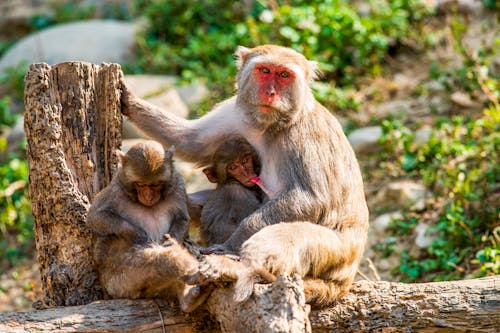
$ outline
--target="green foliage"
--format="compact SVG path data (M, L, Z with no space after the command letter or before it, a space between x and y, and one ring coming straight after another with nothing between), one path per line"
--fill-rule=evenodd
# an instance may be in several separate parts
M382 62L390 47L402 41L408 36L410 25L426 13L420 2L415 0L399 1L371 1L370 12L363 16L358 13L353 5L341 0L313 1L278 1L234 2L230 4L219 0L196 1L134 0L134 10L146 17L148 24L138 40L137 62L128 66L127 71L180 74L187 81L206 76L211 87L226 95L232 94L234 69L232 54L237 45L252 46L269 43L292 47L318 62L326 80L337 80L340 85L351 84L359 73L378 73ZM349 106L357 106L349 101ZM332 95L339 94L333 90Z
M500 178L500 108L493 105L483 111L482 116L477 119L467 119L463 117L455 117L450 120L442 119L437 123L437 128L426 143L417 143L410 129L395 121L384 121L382 125L384 134L381 142L396 159L401 169L401 173L407 176L421 178L433 191L436 196L444 200L444 204L430 209L439 209L438 219L431 229L437 234L437 238L427 250L425 258L414 258L404 252L401 258L400 271L404 278L412 281L422 277L423 273L436 272L435 279L461 278L467 269L457 267L469 265L476 252L481 274L499 272L499 241L491 241L491 234L498 235L493 231L497 224L500 211L498 204L498 194ZM407 232L409 226L415 226L414 220L398 222L396 230Z
M8 126L13 125L18 118L19 116L11 111L11 106L12 100L10 96L6 96L0 99L0 135L3 131L2 130L2 126ZM2 148L0 145L0 150L1 152Z
M500 185L500 80L489 71L490 63L500 44L500 39L496 40L493 47L488 45L483 49L471 53L460 40L467 28L459 18L454 18L452 25L452 31L456 42L454 48L462 57L464 66L452 71L441 70L437 62L430 67L429 77L440 82L450 92L458 89L471 94L483 94L488 98L489 104L480 115L456 116L451 119L437 119L435 128L427 142L417 142L412 130L395 120L382 121L383 135L380 141L390 156L394 157L401 170L401 176L420 178L434 193L434 203L426 209L437 212L437 216L430 230L436 237L431 246L426 249L426 253L416 257L406 252L402 252L398 269L404 280L413 281L421 279L425 276L437 280L460 278L471 273L471 264L474 268L475 275L500 274L500 249L499 224L500 208L498 204ZM408 219L425 219L425 212L408 214L408 218L398 222L397 230L413 223L408 223Z
M14 264L21 258L28 254L33 240L33 219L31 215L30 202L28 198L28 191L27 187L28 177L28 166L26 161L15 158L0 167L0 257L10 264Z
M21 61L18 65L6 68L0 74L0 85L5 86L9 92L10 96L11 96L20 101L24 100L23 99L24 89L24 77L27 71L28 65L26 61Z
M50 5L52 11L47 14L36 15L30 18L30 23L34 30L40 30L48 27L57 24L96 18L122 20L130 20L131 18L127 5L124 3L112 3L106 2L98 6L94 3L80 0L76 1L55 2Z

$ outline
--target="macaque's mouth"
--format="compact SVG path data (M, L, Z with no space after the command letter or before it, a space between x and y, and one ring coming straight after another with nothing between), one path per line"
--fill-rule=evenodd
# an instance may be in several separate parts
M275 110L272 106L268 105L259 105L258 108L260 112L265 114L269 114L275 111Z

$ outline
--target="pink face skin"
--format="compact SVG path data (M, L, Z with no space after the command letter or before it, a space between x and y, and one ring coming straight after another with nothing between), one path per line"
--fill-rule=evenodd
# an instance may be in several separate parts
M153 206L160 201L161 197L161 192L163 185L161 184L148 184L134 183L137 193L138 197L138 201L145 206L149 207Z
M273 112L277 103L279 103L281 99L282 91L292 84L295 79L295 73L287 67L279 65L260 63L255 66L254 71L254 75L259 85L258 96L261 104L258 108L260 112L267 114Z
M252 155L248 154L239 159L234 160L233 162L227 165L226 170L227 174L232 177L238 181L246 187L252 187L255 185L252 179L257 176L254 170L253 163Z

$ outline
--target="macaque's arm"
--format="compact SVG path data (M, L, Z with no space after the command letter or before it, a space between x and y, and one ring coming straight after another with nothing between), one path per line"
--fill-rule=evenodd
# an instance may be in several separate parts
M94 212L90 212L87 218L87 225L92 231L101 236L108 236L113 235L138 242L147 241L148 237L146 233L143 229L136 226L126 220L118 214L113 211L108 209L98 210Z
M122 111L136 127L149 136L167 146L176 145L176 155L189 162L196 162L206 166L216 147L228 136L235 133L242 128L242 121L241 114L235 110L235 98L226 101L204 116L195 120L187 120L151 104L135 96L126 85L122 80Z
M236 230L228 240L223 244L216 244L206 249L202 252L206 254L215 253L233 253L238 251L243 243L255 233L266 226L282 222L301 221L305 220L310 221L316 221L319 215L312 195L297 189L286 191L278 195L276 198L269 201L241 222Z
M187 212L179 210L178 212L174 213L174 216L171 223L172 223L171 228L170 226L169 234L174 238L181 244L188 233L189 223L189 217L187 213Z

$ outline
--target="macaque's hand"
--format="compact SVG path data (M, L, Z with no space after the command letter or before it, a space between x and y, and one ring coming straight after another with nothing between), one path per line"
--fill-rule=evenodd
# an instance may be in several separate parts
M167 233L163 235L163 240L164 240L162 244L160 244L164 247L168 247L176 244L176 239L169 234Z
M130 102L135 99L136 99L136 97L132 92L125 82L124 77L121 77L120 81L121 89L121 111L123 115L128 116L130 115Z

